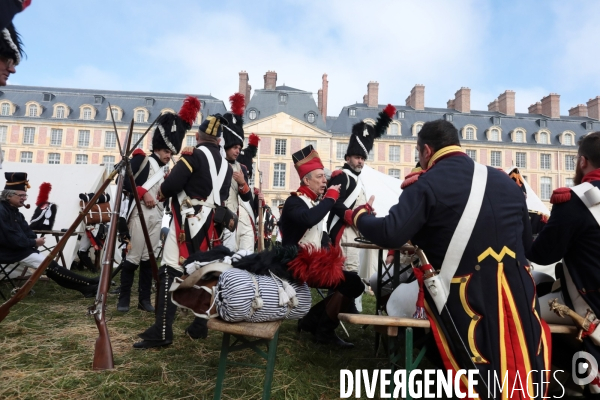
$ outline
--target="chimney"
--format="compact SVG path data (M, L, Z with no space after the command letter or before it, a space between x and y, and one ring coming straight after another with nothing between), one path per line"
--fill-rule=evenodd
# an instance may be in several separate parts
M515 92L511 90L507 90L498 97L498 111L506 115L513 116L515 115Z
M321 115L323 114L322 109L323 103L322 99L323 93L322 89L319 89L318 92L318 108L319 112Z
M537 102L534 104L530 105L528 109L528 113L533 114L541 114L542 112L542 107L541 102Z
M598 120L600 119L600 96L590 99L587 103L588 118L592 118Z
M243 71L239 72L239 88L238 92L245 95L245 105L249 104L250 98L250 90L251 88L249 84L248 85L249 80L249 76L247 72Z
M471 89L467 87L463 87L455 93L454 105L454 109L462 113L470 113L470 95Z
M378 94L379 86L378 82L372 81L370 81L367 86L368 89L367 94L367 106L370 107L378 107L379 103L378 102Z
M264 76L264 89L267 90L275 90L276 86L277 78L277 73L274 71L267 71L267 72Z
M570 109L569 110L569 116L583 117L587 117L588 115L588 110L586 105L582 104L578 104L578 105Z
M363 103L368 105L368 94L364 94L366 95L363 95Z
M424 98L425 86L421 84L417 84L411 89L411 93L406 101L406 105L411 107L416 110L424 110Z
M554 93L550 93L547 97L542 98L541 102L542 110L542 114L551 118L560 118L560 95Z
M498 112L499 110L499 104L498 99L495 99L495 100L488 104L488 111L491 112Z
M455 107L455 100L453 99L449 99L447 102L447 108L450 109L454 109Z
M327 115L328 93L328 85L327 74L323 74L322 79L322 102L321 113L324 123L326 120Z

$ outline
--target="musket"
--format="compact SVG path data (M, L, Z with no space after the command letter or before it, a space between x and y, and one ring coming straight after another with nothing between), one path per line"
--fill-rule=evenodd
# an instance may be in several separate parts
M259 199L258 208L258 237L259 235L258 241L257 248L259 252L264 250L264 232L263 213L262 200ZM257 169L259 177L259 190L262 194L262 173Z
M549 301L549 306L550 310L555 312L560 318L570 317L575 324L579 329L576 338L579 342L583 342L583 332L589 332L591 328L599 324L598 320L591 309L587 309L585 317L583 317L576 312L571 309L567 306L559 303L557 298Z

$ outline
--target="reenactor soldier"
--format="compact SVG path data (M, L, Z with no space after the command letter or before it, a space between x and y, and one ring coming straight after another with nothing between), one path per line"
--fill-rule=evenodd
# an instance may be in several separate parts
M132 188L128 178L124 183L124 189L129 193L136 189L142 205L142 210L150 241L154 247L150 250L157 254L160 243L160 234L164 212L163 203L157 200L159 189L164 180L164 174L163 167L170 161L172 156L178 154L187 131L190 129L200 109L200 103L197 98L189 96L185 99L179 114L167 113L160 115L156 121L157 125L152 138L152 153L148 157L142 149L136 149L131 160L131 166L136 186ZM121 276L121 283L117 310L121 312L129 312L131 290L134 279L135 272L140 266L138 309L149 312L155 311L151 301L152 273L148 251L137 208L131 194L126 202L128 206L124 210L128 220L128 229L131 237L125 260L122 265Z
M424 124L417 138L417 148L423 170L407 176L398 202L383 219L373 215L371 202L347 212L348 218L365 238L384 248L399 248L410 240L426 253L432 268L421 270L427 278L419 278L425 301L420 300L430 322L437 347L447 370L478 369L481 378L475 389L481 397L487 397L487 376L507 377L510 388L521 377L521 387L527 386L528 393L546 393L548 388L542 382L550 382L550 338L547 325L540 319L534 284L524 250L532 243L527 206L522 192L504 172L475 163L461 149L457 130L449 121L435 120ZM388 301L388 311L396 292L406 293L412 285L400 285ZM414 301L418 299L419 285L415 284ZM418 315L420 306L411 308ZM412 305L404 300L403 306ZM543 377L540 372L547 370Z
M169 289L175 277L181 277L184 273L183 263L192 254L210 249L221 244L222 230L219 225L231 226L226 219L229 217L224 206L228 198L233 171L230 165L221 156L218 139L222 132L222 124L228 123L220 114L210 115L202 122L196 135L198 147L185 147L179 160L160 187L159 200L171 199L171 208L173 216L168 236L165 242L161 267L159 272L158 305L154 324L139 336L143 341L134 344L134 348L142 349L170 345L173 340L172 326L177 306L171 300ZM185 331L193 338L207 337L206 319L196 318ZM221 216L221 221L214 220L217 214Z

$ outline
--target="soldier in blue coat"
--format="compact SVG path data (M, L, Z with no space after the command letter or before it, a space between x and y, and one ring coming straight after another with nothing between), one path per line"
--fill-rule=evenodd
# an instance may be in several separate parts
M568 306L584 317L587 309L591 309L596 317L600 316L600 132L593 132L582 138L579 145L574 182L577 186L570 188L560 188L555 190L551 198L552 212L547 224L542 230L527 255L530 261L544 265L551 264L563 260L562 268L557 268L557 277L560 277L563 297ZM584 335L583 349L600 361L600 329L596 329L591 335ZM589 387L590 391L596 394L600 393L600 376ZM572 354L581 349L578 344L578 348L570 348L570 354L564 353L559 358L566 358L566 362L570 364ZM559 354L555 351L555 359Z
M525 196L504 172L475 163L461 149L457 129L444 119L425 123L418 135L417 146L423 170L407 176L398 202L383 219L372 214L370 203L348 212L352 221L364 237L383 248L398 248L410 240L425 252L432 267L440 273L424 281L425 308L441 358L447 370L478 369L480 374L475 389L482 398L494 397L487 394L487 376L508 377L509 386L525 387L533 395L543 380L550 381L549 371L542 378L541 371L550 367L549 349L550 345L545 323L538 316L535 288L524 251L532 241ZM534 370L529 381L525 377Z

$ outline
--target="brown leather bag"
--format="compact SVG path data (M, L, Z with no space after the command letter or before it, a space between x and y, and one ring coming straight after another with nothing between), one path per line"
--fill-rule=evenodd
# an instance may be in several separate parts
M106 202L104 203L100 203L93 206L85 217L85 225L95 225L99 223L106 223L110 222L111 212L110 203ZM81 200L80 201L80 206L82 210L87 206L87 203Z

